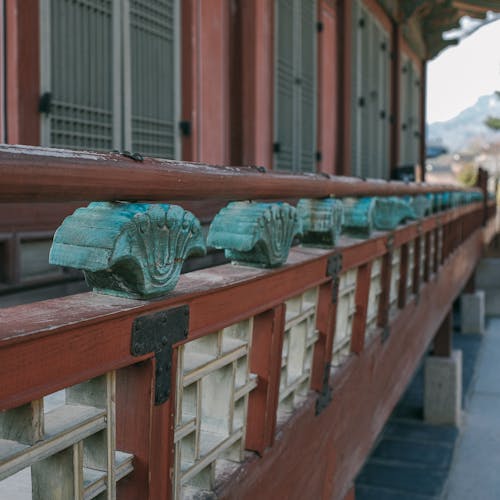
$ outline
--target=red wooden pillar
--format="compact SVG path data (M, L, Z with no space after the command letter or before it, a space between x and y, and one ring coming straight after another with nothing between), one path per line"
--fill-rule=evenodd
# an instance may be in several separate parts
M234 53L232 79L233 83L232 118L237 141L236 150L231 151L233 164L254 165L272 168L274 78L274 2L266 0L243 0L237 3L237 17L234 30L239 53Z
M447 314L439 328L435 336L434 340L434 344L433 355L443 357L450 357L452 350L452 314L450 310Z
M38 108L40 92L40 77L39 54L40 37L39 0L7 0L5 4L5 11L6 49L5 53L6 65L6 140L10 143L17 144L40 145L40 122Z
M337 117L338 113L338 91L339 83L338 76L339 72L338 55L338 13L331 0L321 0L319 4L319 10L320 30L318 40L318 150L321 154L318 161L318 171L333 174L337 172L336 163L338 127Z
M229 86L230 0L186 0L181 2L182 16L182 120L191 123L191 134L183 138L182 154L183 160L200 161L216 164L228 164L230 148L229 123L229 114L230 90Z

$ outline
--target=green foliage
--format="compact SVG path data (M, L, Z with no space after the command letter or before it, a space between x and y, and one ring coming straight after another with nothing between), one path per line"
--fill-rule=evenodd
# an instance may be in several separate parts
M465 186L472 187L476 185L477 177L477 169L470 163L466 163L468 164L464 164L460 171L457 175L459 182Z
M500 129L500 117L496 117L488 116L484 123L487 127L494 131L499 131ZM495 94L498 99L500 99L500 91L498 90L494 92L496 93Z
M489 116L484 122L486 126L492 130L496 131L500 130L500 118L496 117Z

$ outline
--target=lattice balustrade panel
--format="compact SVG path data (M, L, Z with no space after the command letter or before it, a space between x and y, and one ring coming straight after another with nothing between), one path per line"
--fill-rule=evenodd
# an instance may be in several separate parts
M0 498L32 498L36 500L67 498L75 499L116 498L116 483L133 470L132 455L117 451L115 441L115 371L19 407L0 413Z
M294 408L300 404L309 391L311 370L314 345L318 338L318 332L316 328L316 320L318 296L318 288L316 287L286 301L286 320L283 340L281 373L279 395L278 422L284 420Z
M399 294L400 278L401 268L400 270L401 260L401 248L395 248L392 255L391 268L391 273L390 296L390 309L391 311L397 308L398 298Z
M430 242L429 247L430 245L429 262L429 269L431 275L433 273L434 265L434 260L436 252L435 249L435 240L436 236L434 231L429 232L430 238Z
M413 292L414 271L415 265L415 241L408 242L408 258L407 281L407 297L411 296Z
M343 273L340 277L337 307L336 323L333 346L332 359L332 368L333 370L342 364L349 355L350 351L350 346L352 334L352 327L354 315L356 310L355 303L355 296L357 276L357 269L353 269Z
M366 324L366 339L373 335L377 328L377 320L379 307L380 297L382 289L381 277L382 271L382 258L378 258L372 264L370 283L370 288L368 302Z
M437 229L438 246L437 244L438 254L438 261L441 262L443 253L443 249L444 233L443 227L442 226Z
M420 280L421 284L423 282L424 274L424 268L426 260L425 249L425 236L420 237L420 253L419 272Z
M213 489L220 474L235 466L243 457L247 415L248 395L257 385L256 376L249 372L249 355L252 339L253 317L218 331L189 342L179 348L178 353L177 385L175 423L175 438L174 498L178 499L195 497L204 491Z

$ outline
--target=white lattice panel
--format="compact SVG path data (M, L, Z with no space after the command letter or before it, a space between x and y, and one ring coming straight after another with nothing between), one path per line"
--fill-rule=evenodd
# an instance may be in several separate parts
M334 337L332 357L332 368L334 369L342 364L348 356L350 352L350 345L351 341L353 320L356 309L355 304L355 296L357 276L358 269L353 269L348 271L340 276L337 310L336 325Z
M366 338L368 338L377 330L377 320L379 307L380 297L382 289L381 277L382 271L382 257L373 261L372 266L370 280L370 287L368 301L366 324Z
M415 241L408 242L408 257L407 280L407 297L410 297L413 293L413 283L415 263Z
M426 259L425 250L425 238L423 235L420 239L420 253L419 272L420 280L421 284L423 282L424 274L424 268Z
M286 301L286 320L283 340L281 373L279 395L278 422L284 419L295 407L301 403L308 392L310 385L310 378L314 345L318 338L318 332L316 328L316 318L319 289L316 287Z
M443 252L443 247L444 231L442 226L437 229L438 247L438 262L441 263Z
M390 310L397 308L398 298L399 294L400 278L401 248L398 248L393 251L391 265L391 273L390 296Z
M132 455L115 450L115 371L69 388L61 392L0 413L0 498L32 498L36 500L65 498L78 499L106 498L111 499L116 497L116 482L132 471ZM7 488L7 497L3 492L3 487Z
M249 373L249 355L252 337L253 317L218 331L189 342L180 347L178 353L177 387L175 421L175 438L174 498L179 499L199 495L201 490L209 490L213 489L220 471L230 467L241 460L243 456L246 426L248 395L257 385L256 376Z
M436 252L435 249L435 232L431 230L430 235L430 248L429 263L429 267L430 273L431 275L434 271L434 261Z

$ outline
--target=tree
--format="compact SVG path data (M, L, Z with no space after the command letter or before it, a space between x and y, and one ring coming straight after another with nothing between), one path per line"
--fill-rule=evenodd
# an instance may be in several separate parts
M477 175L477 170L472 163L467 163L462 166L461 170L457 173L457 178L461 184L466 185L464 186L472 187L476 185Z

